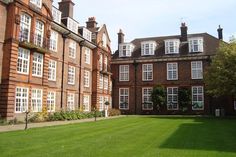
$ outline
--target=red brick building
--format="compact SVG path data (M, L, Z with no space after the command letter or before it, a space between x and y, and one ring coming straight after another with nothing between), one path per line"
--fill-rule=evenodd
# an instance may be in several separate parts
M182 111L179 106L178 90L183 87L189 89L191 92L191 99L192 103L188 105L188 110L184 113L191 114L210 114L214 112L216 108L224 108L227 115L228 114L235 114L235 110L232 99L228 99L224 98L220 101L215 100L206 95L203 79L203 75L210 63L212 56L214 56L221 40L222 40L222 29L218 28L219 35L219 39L207 33L189 34L187 32L187 26L183 22L181 26L181 34L179 35L144 38L139 38L129 42L124 42L124 35L121 29L118 35L118 39L119 49L112 57L113 89L113 106L119 109L126 114L182 114ZM155 85L162 85L165 87L167 95L167 101L165 106L159 112L151 100L151 94L152 90Z
M13 1L0 1L0 10L2 13L0 39L1 40L0 47L1 82L0 87L0 115L9 119L23 117L25 111L29 111L33 113L41 112L45 107L48 112L52 112L62 110L74 110L79 109L85 111L90 111L98 104L97 95L106 97L101 104L104 106L104 101L111 101L110 87L110 71L109 63L111 56L109 36L105 24L95 30L90 30L90 28L79 26L79 22L73 18L74 3L70 0L62 0L59 4L59 8L54 7L51 0L15 0ZM101 91L100 93L95 90L99 83L96 77L93 76L99 62L97 56L101 54L105 57L100 63L105 65L107 75L106 80L102 80L102 85L108 85L100 87ZM101 43L106 43L106 45L101 45ZM99 107L102 109L105 107Z

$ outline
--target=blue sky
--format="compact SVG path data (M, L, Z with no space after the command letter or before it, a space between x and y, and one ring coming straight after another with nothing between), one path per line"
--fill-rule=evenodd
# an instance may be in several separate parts
M106 24L107 26L112 43L112 51L117 50L117 33L121 28L125 34L125 41L128 42L136 38L157 36L176 35L180 33L180 29L179 29L181 22L185 22L188 27L188 33L199 33L206 32L217 37L217 29L219 24L224 30L224 40L228 41L230 36L235 35L236 37L236 0L164 0L93 0L95 1L88 0L72 0L75 4L74 9L74 17L80 24L80 26L84 25L88 18L94 16L96 19L99 25ZM54 6L58 6L57 2L61 0L54 0Z

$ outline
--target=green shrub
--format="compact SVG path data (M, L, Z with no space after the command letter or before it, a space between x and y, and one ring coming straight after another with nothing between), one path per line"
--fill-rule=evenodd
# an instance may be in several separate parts
M121 114L120 110L116 109L108 109L108 115L111 116L117 116L121 115Z

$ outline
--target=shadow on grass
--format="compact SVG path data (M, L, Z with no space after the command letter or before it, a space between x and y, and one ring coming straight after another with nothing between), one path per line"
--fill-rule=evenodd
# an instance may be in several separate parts
M153 116L149 118L154 118L170 120L187 120L180 124L178 128L161 144L160 148L179 149L200 150L215 151L228 152L232 152L236 153L236 118L229 118L231 119L225 118L221 119L212 117L208 118L204 118L198 117L194 118L188 117L155 117Z

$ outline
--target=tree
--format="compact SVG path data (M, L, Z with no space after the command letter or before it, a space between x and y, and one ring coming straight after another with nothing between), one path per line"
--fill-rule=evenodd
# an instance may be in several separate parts
M227 95L234 96L236 95L236 42L232 42L228 44L222 42L217 52L215 57L214 57L210 66L207 70L204 77L207 91L207 93L214 97L218 97Z
M151 92L151 97L153 104L157 106L158 110L164 105L166 104L166 91L164 87L160 85L156 85L153 89L152 94Z
M179 88L178 93L178 97L180 109L182 109L182 111L186 111L187 109L187 107L190 103L191 105L191 93L190 89L184 87L180 87L182 88Z

